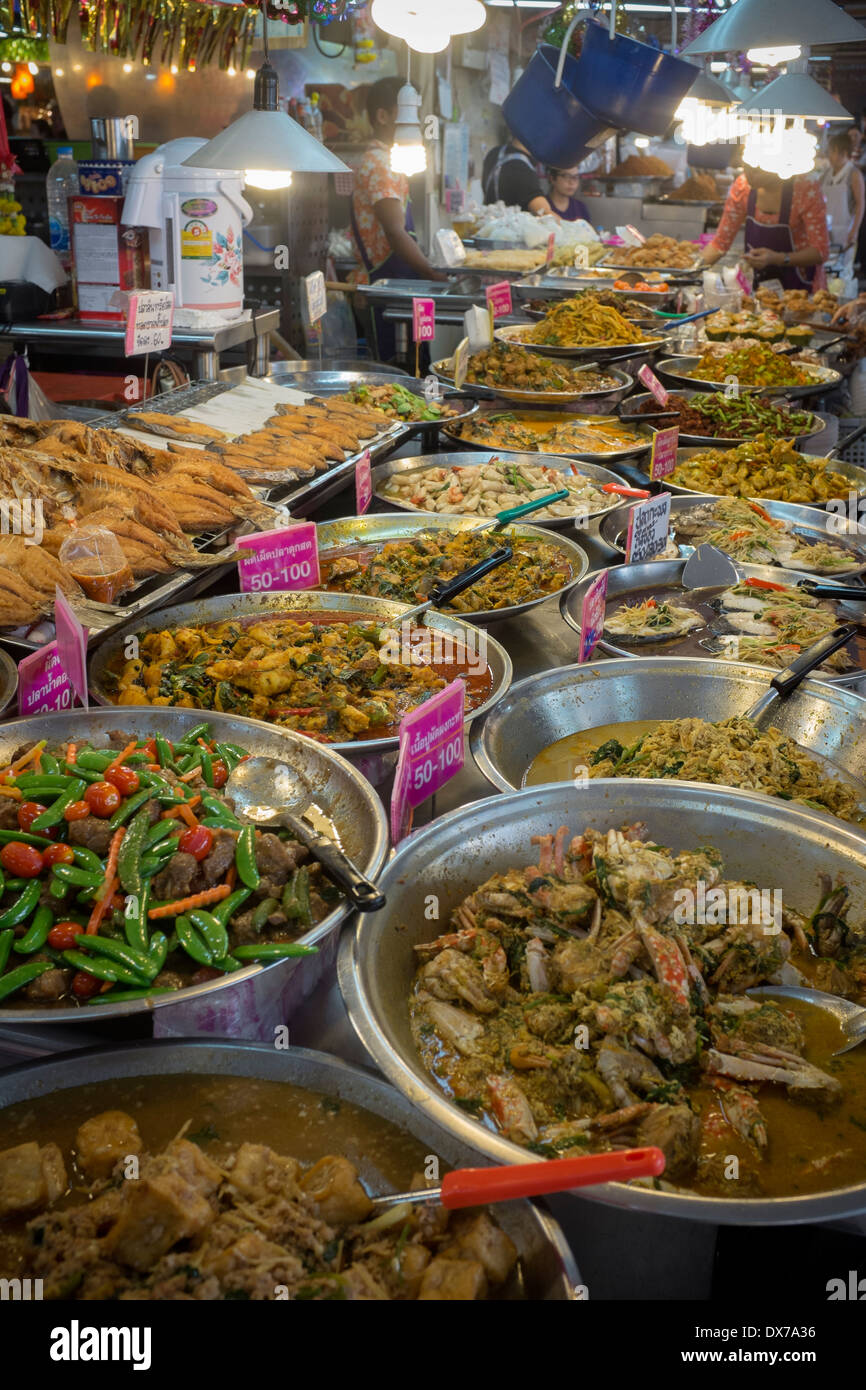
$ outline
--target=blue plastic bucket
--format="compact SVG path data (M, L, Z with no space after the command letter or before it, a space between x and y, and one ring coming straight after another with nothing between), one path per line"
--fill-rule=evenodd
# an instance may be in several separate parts
M591 148L601 143L614 132L609 121L599 119L574 93L580 63L570 55L566 55L561 85L557 88L554 81L560 52L550 45L541 44L501 107L510 132L540 161L556 168L572 167L583 159Z
M580 60L575 64L578 70L574 84L580 89L582 101L607 123L650 136L662 136L669 126L679 104L699 74L694 65L624 35L617 34L611 41L608 29L594 21L586 21Z

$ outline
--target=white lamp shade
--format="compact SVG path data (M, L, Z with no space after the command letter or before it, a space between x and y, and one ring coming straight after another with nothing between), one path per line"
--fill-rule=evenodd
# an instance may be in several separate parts
M182 163L199 168L232 169L287 170L293 173L350 173L348 166L283 111L264 111L252 109L242 116Z
M486 10L480 0L427 0L449 29L452 35L459 35L474 32L483 27L486 19Z
M456 24L457 6L451 14L450 0L444 0L441 6L437 0L372 0L371 17L376 25L387 33L403 39L412 50L423 53L437 53L446 50L453 33L463 31L452 29L450 21L453 17Z
M766 48L797 44L804 46L866 42L866 29L831 0L738 0L735 4L683 50L681 56L686 57L716 53L745 52L753 48Z
M746 115L772 114L778 109L785 117L798 117L820 121L851 120L852 116L810 76L804 73L792 73L782 75L752 94L738 109L737 114Z
M734 104L735 96L729 87L711 75L701 70L689 90L686 97L710 105L727 106Z

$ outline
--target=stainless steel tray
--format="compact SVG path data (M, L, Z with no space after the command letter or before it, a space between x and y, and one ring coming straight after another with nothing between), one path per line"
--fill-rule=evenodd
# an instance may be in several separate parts
M534 467L543 466L569 475L574 471L570 459L560 456L478 449L471 452L450 452L389 460L372 470L374 496L381 502L398 511L427 515L411 505L399 502L383 494L382 487L393 474L417 471L435 467L449 468L453 466L468 468L500 459ZM576 471L602 485L610 483L621 484L623 479L604 467L580 460L580 466ZM563 530L575 525L575 517L544 519L535 515L533 525ZM586 522L610 509L605 507L602 512L587 513ZM610 505L618 505L618 499Z
M424 382L411 376L370 372L349 372L326 370L308 373L297 383L298 387L315 396L324 398L343 393L356 386L366 385L379 387L391 384L401 387L419 397L424 398ZM450 419L455 423L469 418L478 411L477 403L458 403L455 407L457 414L442 420L428 421L394 421L387 434L389 450L413 434L440 430ZM350 460L353 466L360 456L361 451ZM292 385L284 376L279 384Z
M744 438L699 436L682 432L678 435L680 444L686 446L690 445L719 448L734 448L748 440ZM621 416L636 412L641 405L650 400L655 400L651 392L639 392L621 402L617 413ZM813 438L824 431L826 424L816 415L812 415L815 422L810 431L789 436L799 441ZM675 392L687 400L707 392L695 388L684 388ZM647 415L642 418L648 426L653 426L653 415ZM663 428L670 425L670 421L663 421L656 427ZM772 400L774 394L770 392L767 397Z
M658 266L637 266L623 262L619 248L615 248L597 263L601 268L622 272L656 273L681 283L698 279L704 268L704 262L701 256L697 255L691 265L686 267Z
M772 518L789 523L794 529L795 534L806 541L827 540L850 552L851 562L850 568L821 569L817 567L803 569L802 573L823 575L829 578L855 575L866 573L866 539L858 531L857 524L809 506L779 502L763 501L759 504ZM601 541L624 556L629 507L625 506L605 515L598 524ZM671 533L677 541L677 520L697 507L720 499L708 494L671 497ZM692 553L694 545L684 540L677 542L680 556L685 557ZM838 534L835 527L841 522L850 534Z
M521 390L505 386L493 387L468 380L461 389L481 400L505 400L526 405L565 405L588 401L613 405L622 400L634 384L634 379L622 370L604 365L601 369L617 383L608 388L578 392L564 392ZM454 387L454 378L448 374L452 369L452 359L448 358L431 364L431 370L446 386Z
M643 820L658 841L679 851L710 843L723 853L728 878L761 885L785 883L785 902L808 913L820 895L819 874L842 877L851 887L851 920L866 916L866 842L861 832L823 814L761 795L685 783L611 779L595 781L578 790L565 782L489 798L451 812L405 841L387 866L380 881L388 906L342 936L338 961L339 982L353 1027L384 1073L417 1107L492 1162L525 1163L528 1152L456 1107L422 1065L411 1036L407 1002L416 965L414 946L445 931L453 908L487 877L533 861L532 836L553 833L564 823L576 834L588 827L604 830ZM713 1224L764 1225L831 1220L866 1211L866 1179L858 1184L824 1194L777 1198L731 1199L703 1197L665 1187L658 1191L639 1184L613 1184L584 1189L581 1196L648 1214L669 1215ZM433 893L440 907L437 922L426 922L423 903Z
M499 792L519 789L534 759L554 742L569 735L614 723L657 719L661 721L698 716L713 722L741 715L766 691L770 674L767 669L745 664L667 656L660 658L615 659L567 666L536 675L513 685L500 704L473 727L470 743L473 758L482 774ZM806 681L784 701L778 701L765 721L827 764L828 773L845 781L847 775L862 781L866 775L866 698L818 679Z
M365 778L336 752L300 735L254 720L209 711L206 716L221 741L237 742L257 755L272 757L285 763L310 790L311 798L335 826L344 848L368 876L376 878L388 851L387 823L381 802ZM186 731L202 720L201 711L176 707L145 707L123 706L50 714L3 724L0 733L0 758L6 764L15 748L37 736L61 745L72 739L107 740L112 731L122 730L132 737L149 737L157 733L178 742ZM13 998L0 1006L0 1019L4 1024L85 1022L92 1025L103 1019L116 1018L199 999L213 991L226 989L265 968L296 969L300 961L294 960L264 967L255 965L172 993L91 1008L86 1006L34 1007L26 1002L17 1006ZM343 900L324 920L299 939L306 945L321 943L347 918L351 906Z
M707 594L703 602L689 602L689 593L680 582L686 560L663 560L617 565L608 570L607 600L609 605L630 596L648 591L694 607L706 617L707 626L666 642L626 644L622 638L601 637L599 648L610 655L654 659L677 656L706 660L709 654L699 643L713 635L708 629L714 613L706 606L714 595L723 591L724 586ZM850 671L838 673L820 672L815 678L831 684L851 685L866 674L866 635L850 639L847 649L857 665ZM803 573L778 567L734 563L741 579L754 578L777 584L795 586L803 577ZM586 589L597 575L597 570L564 595L560 602L560 611L567 624L579 635L581 627L581 608ZM859 621L863 614L862 605L837 602L835 607L841 621Z
M574 267L563 267L515 281L512 286L513 296L522 301L538 298L555 298L568 297L585 289L605 289L653 306L661 307L675 299L675 290L655 291L614 290L615 272L593 276Z
M829 459L832 470L850 481L852 492L861 494L866 493L866 468L835 458ZM697 491L673 482L667 477L664 481L664 488L673 495L693 496L698 495ZM677 450L677 466L706 451L702 448L688 447ZM642 471L638 464L630 464L628 470L643 486L650 481L648 475ZM815 511L823 511L825 504L820 502L789 505L804 505ZM816 455L804 455L816 465L827 461ZM767 500L773 499L755 498L762 505ZM743 443L749 441L738 441L738 445ZM843 501L847 504L847 499L838 499ZM699 495L706 495L702 491Z
M2 1074L4 1107L78 1087L111 1080L132 1080L145 1076L174 1076L188 1078L191 1101L195 1101L198 1078L217 1075L289 1084L360 1107L390 1123L396 1136L410 1135L452 1167L467 1167L475 1161L475 1150L444 1130L398 1092L370 1072L322 1053L301 1048L277 1051L272 1047L247 1042L199 1040L144 1041L91 1049L7 1069ZM543 1205L523 1200L498 1205L495 1219L517 1245L524 1289L505 1294L514 1299L572 1301L581 1277L561 1229ZM371 1190L406 1190L412 1177L411 1165L397 1157L398 1145L386 1176L368 1159L359 1168ZM265 1142L265 1134L250 1136Z
M554 457L567 458L592 462L601 466L606 464L615 465L622 460L632 459L647 452L651 448L654 431L629 425L643 435L645 442L623 449L594 453L587 451L569 451L559 450L555 456L539 450L533 451L537 462L545 463ZM487 406L478 412L481 419L497 415L528 413L543 415L552 415L556 417L551 423L567 423L583 412L578 411L556 412L547 407L540 408L537 413L524 406L522 411ZM490 445L485 442L477 442L453 432L451 428L443 427L443 437L449 441L466 449L490 451ZM512 459L518 454L525 460L533 456L527 452L503 449L494 451Z
M334 618L343 613L358 614L362 620L381 620L384 626L395 626L410 605L358 595L305 590L305 591L266 594L250 593L205 597L195 602L164 609L111 634L92 657L89 666L89 690L100 704L111 705L109 668L114 658L123 652L127 632L140 639L149 632L181 626L198 626L232 619L240 622L277 614L287 616L294 612L319 613ZM511 681L512 664L504 648L493 638L458 618L432 611L418 624L449 635L472 654L483 652L492 675L493 691L484 703L466 715L465 727L505 693ZM396 749L400 741L396 734L383 738L329 743L326 748L356 762L366 756ZM141 711L142 707L125 705L119 709ZM277 732L278 727L265 724L261 727Z
M553 358L590 358L601 362L618 359L626 354L630 356L653 353L667 347L668 335L660 335L627 344L598 344L591 346L555 346L525 340L525 331L533 325L513 324L495 330L493 338L506 344L521 347Z
M833 390L842 382L842 375L834 369L803 363L813 375L814 381L803 385L786 387L778 386L755 386L739 385L741 394L769 394L794 399L802 398ZM687 387L694 387L698 389L719 391L724 390L724 382L709 381L686 374L701 361L698 355L668 357L658 361L656 370L665 380Z
M402 511L349 518L319 524L317 530L320 562L327 561L330 552L335 550L341 552L350 547L375 543L380 546L389 541L402 540L430 530L452 532L471 531L479 527L477 518L462 518L434 513L407 514ZM509 607L455 614L465 621L486 626L496 622L515 617L563 593L585 575L589 568L589 557L579 545L554 531L526 524L514 523L501 532L503 543L512 537L538 540L557 549L572 569L572 578L558 590Z

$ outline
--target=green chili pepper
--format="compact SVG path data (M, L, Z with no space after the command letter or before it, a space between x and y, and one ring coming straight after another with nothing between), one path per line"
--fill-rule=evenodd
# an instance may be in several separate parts
M175 927L180 945L193 960L202 965L208 966L213 963L213 953L193 926L188 916L182 915L175 919Z
M304 946L297 943L261 943L235 947L232 953L235 958L241 962L254 961L266 962L290 957L303 956L317 953L317 948Z
M54 968L51 961L39 962L34 961L24 963L0 978L0 999L5 998L50 969Z
M109 820L109 826L113 830L123 824L141 808L147 801L152 799L152 794L149 788L144 788L125 800Z
M4 969L9 958L14 939L14 932L11 928L0 933L0 973Z
M211 914L222 926L227 926L230 920L237 910L246 900L250 896L252 889L242 888L236 890L211 909Z
M191 910L188 915L191 922L200 932L208 948L215 958L222 958L227 954L229 942L227 929L212 913L202 910Z
M149 885L145 885L139 893L129 895L124 911L124 930L126 939L129 945L142 951L147 952L149 945L149 936L147 912L149 903Z
M64 812L73 802L81 800L88 784L83 780L77 779L58 797L50 807L33 821L32 825L37 832L54 826L64 819Z
M144 805L133 818L124 836L119 849L117 871L121 886L128 893L140 893L142 885L141 861L144 839L150 824L150 812Z
M260 881L260 874L257 867L255 855L255 827L247 824L241 831L237 840L235 860L238 874L242 883L251 889L258 888Z
M40 949L44 946L54 922L54 915L49 906L38 907L31 924L24 936L14 943L14 950L21 954L30 954Z
M13 905L0 915L0 931L19 925L27 919L38 903L42 885L38 879L31 879Z
M60 863L53 866L53 875L63 882L80 887L99 887L104 880L104 873L101 869L98 874L72 865Z

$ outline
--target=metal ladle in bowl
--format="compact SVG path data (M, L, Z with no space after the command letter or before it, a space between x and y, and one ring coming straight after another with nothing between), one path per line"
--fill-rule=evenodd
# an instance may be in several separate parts
M331 833L328 821L313 804L308 789L291 769L272 757L249 757L236 766L225 785L224 794L234 800L236 815L261 827L288 829L320 865L327 877L343 891L357 910L367 912L376 911L385 906L385 897L351 860ZM293 801L298 814L288 808Z
M866 1008L840 996L809 987L768 985L749 989L745 992L750 996L780 996L802 1001L821 1009L832 1016L839 1023L841 1032L847 1040L844 1045L834 1051L832 1056L838 1056L855 1048L866 1039Z

